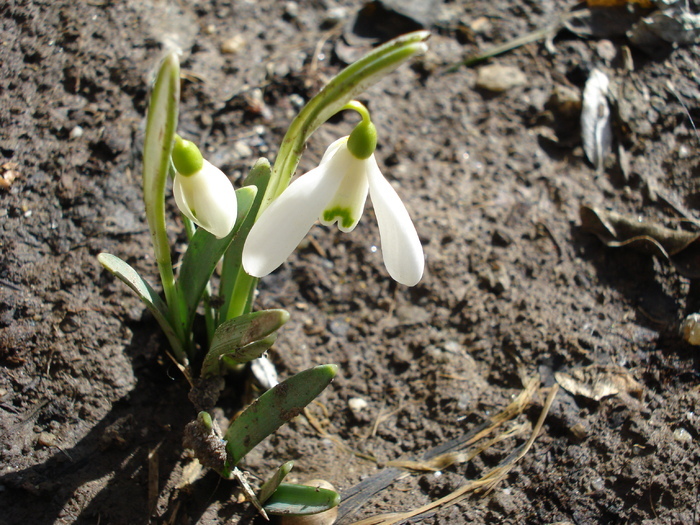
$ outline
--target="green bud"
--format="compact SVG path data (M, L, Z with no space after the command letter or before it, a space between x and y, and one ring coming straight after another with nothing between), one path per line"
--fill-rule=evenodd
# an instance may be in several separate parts
M211 416L207 412L203 411L198 414L198 420L199 424L203 426L206 430L210 432L213 428L213 424Z
M377 143L377 134L376 127L368 118L361 121L350 134L347 145L349 151L357 158L361 160L369 158L375 151Z
M200 171L203 166L203 158L201 153L195 144L189 141L183 139L178 135L175 136L175 143L172 152L172 160L177 172L184 176L190 176Z

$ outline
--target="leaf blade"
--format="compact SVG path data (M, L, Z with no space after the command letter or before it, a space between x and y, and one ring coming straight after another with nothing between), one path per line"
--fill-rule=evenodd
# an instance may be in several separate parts
M290 315L287 311L279 309L270 309L243 315L233 319L226 321L219 326L216 331L202 365L202 378L220 374L219 363L223 356L227 356L240 363L254 359L263 353L266 349L261 350L258 355L246 359L248 355L255 354L260 347L268 343L267 338L274 335L276 331L288 321ZM269 342L268 348L274 343L274 339ZM255 345L261 341L263 345Z
M294 463L293 461L287 461L279 467L271 477L263 483L260 489L258 498L260 503L264 505L265 503L277 489L284 479L289 473L292 470Z
M251 450L260 442L275 431L283 424L300 414L304 407L319 395L330 383L337 373L338 365L321 365L301 372L293 376L266 392L255 401L231 424L224 437L228 456L229 468L234 466Z
M334 491L327 489L294 484L281 483L277 489L263 506L267 513L273 515L303 515L316 514L330 509L337 506L340 502L340 495Z
M100 253L97 258L102 266L132 289L154 316L171 344L174 353L182 363L187 364L184 351L169 318L169 313L167 305L147 281L140 277L134 268L120 258L108 253Z

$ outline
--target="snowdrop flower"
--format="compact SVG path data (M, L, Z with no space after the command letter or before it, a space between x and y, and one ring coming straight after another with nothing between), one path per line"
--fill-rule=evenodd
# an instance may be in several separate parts
M176 203L181 212L194 223L208 231L219 239L225 237L231 232L237 217L237 201L234 188L224 173L204 159L199 150L192 142L186 141L177 136L173 147L172 158L176 173L174 180L173 189Z
M251 229L243 249L242 262L245 271L255 277L263 277L281 265L304 238L317 218L328 227L337 221L340 231L349 232L353 230L361 218L368 193L371 197L379 227L384 262L390 276L401 284L412 286L418 283L422 276L424 268L423 250L415 228L405 207L396 192L382 174L375 159L376 131L365 108L362 121L351 134L336 141L327 148L319 166L298 178L262 213Z

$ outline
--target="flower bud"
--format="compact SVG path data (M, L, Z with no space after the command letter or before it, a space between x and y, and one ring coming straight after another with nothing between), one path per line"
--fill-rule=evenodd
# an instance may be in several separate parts
M194 223L208 231L218 238L226 237L231 231L236 222L237 214L237 201L234 188L224 173L204 159L196 146L192 143L177 137L173 150L172 159L176 169L173 188L176 203L181 212Z

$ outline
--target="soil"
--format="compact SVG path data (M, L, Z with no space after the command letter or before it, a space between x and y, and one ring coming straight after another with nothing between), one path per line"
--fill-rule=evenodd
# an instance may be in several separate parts
M190 2L9 0L0 6L0 147L3 187L0 193L0 523L250 523L255 513L239 500L239 488L210 472L194 473L192 455L181 445L183 427L197 415L187 399L188 383L167 356L167 343L139 300L97 264L96 254L107 251L125 259L153 283L158 283L141 199L140 153L150 82L165 48L179 46L183 68L180 134L197 142L237 185L258 156L274 158L281 136L298 108L347 62L381 39L422 24L432 32L429 52L380 82L360 98L369 106L381 137L376 157L410 210L425 249L428 271L419 285L409 289L392 282L382 265L377 226L370 206L357 230L347 235L318 226L283 268L261 282L256 307L286 307L292 316L269 355L282 378L318 363L339 363L341 374L310 409L311 419L299 416L248 455L245 466L253 485L286 459L295 459L294 480L323 477L347 495L357 483L383 471L390 460L417 460L434 448L466 435L508 405L532 377L542 386L527 409L504 427L535 424L549 388L563 383L534 445L494 490L415 518L418 523L700 523L700 352L679 337L679 322L700 307L699 287L665 259L625 247L611 248L582 228L579 208L585 204L680 229L700 218L700 138L694 124L700 121L700 50L671 46L652 55L632 47L623 35L587 39L566 30L489 60L524 73L523 82L499 93L476 88L479 67L445 70L463 57L552 24L574 5L553 1L429 2L430 9L407 20L369 6L361 14L375 24L352 26L362 3L324 0L309 2L199 0ZM504 438L470 461L432 472L404 474L342 520L346 523L383 512L409 510L439 498L488 472L528 438L528 429ZM593 66L605 71L626 102L614 115L616 142L603 170L597 171L584 157L576 112L552 100L555 89L580 94ZM354 118L345 115L326 125L311 139L299 172L313 168L330 142L350 131ZM221 400L219 418L231 417L241 402L233 377ZM589 384L618 385L600 397L562 380L586 373ZM175 256L182 254L185 236L172 202L168 203Z

